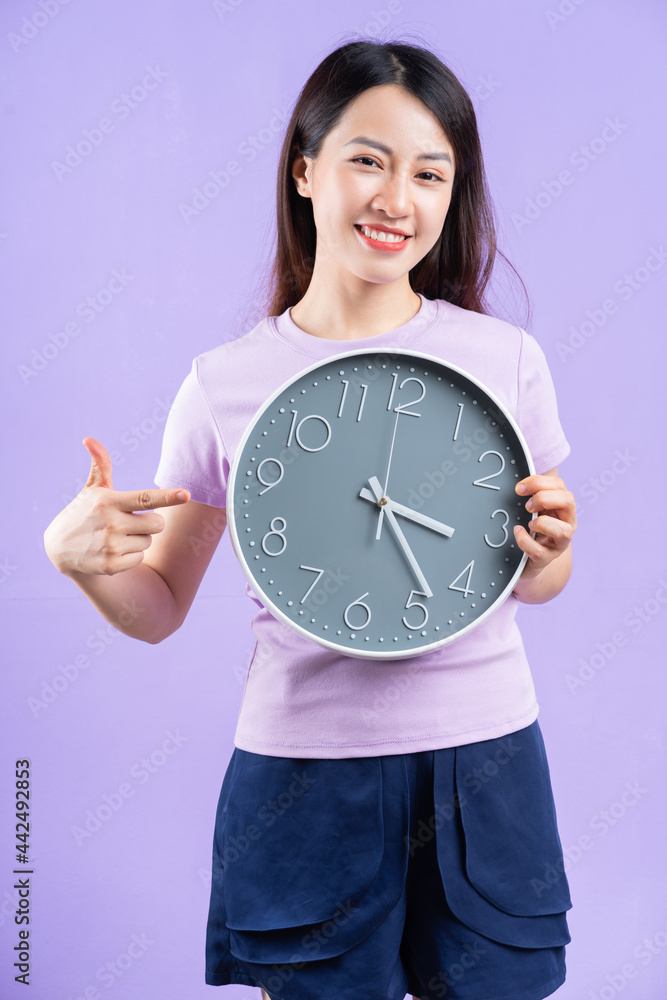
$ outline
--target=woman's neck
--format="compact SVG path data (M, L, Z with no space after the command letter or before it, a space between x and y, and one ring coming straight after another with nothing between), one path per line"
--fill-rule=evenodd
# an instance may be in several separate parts
M376 336L402 326L416 316L421 306L421 300L406 282L395 288L390 285L375 285L366 293L356 295L347 293L337 295L329 290L327 294L319 294L312 280L303 298L290 309L290 315L295 324L303 331L314 336L333 340L350 341Z

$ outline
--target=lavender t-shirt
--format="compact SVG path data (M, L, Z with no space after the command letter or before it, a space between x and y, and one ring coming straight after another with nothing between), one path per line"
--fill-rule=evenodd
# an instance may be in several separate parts
M413 658L377 661L353 657L320 646L275 618L246 583L245 592L259 607L251 625L257 641L250 658L234 741L238 748L261 754L292 757L337 758L405 753L465 744L509 734L534 722L538 709L532 677L515 617L518 601L513 594L473 630L441 648ZM250 332L199 355L178 392L167 419L155 484L163 488L186 487L195 501L224 508L228 473L245 429L259 408L283 383L313 363L349 350L403 347L434 355L467 371L491 390L515 418L530 450L538 475L554 468L571 452L559 421L555 392L543 351L531 335L507 322L420 295L422 307L410 321L386 333L354 341L321 339L298 328L287 309L281 316L264 318Z

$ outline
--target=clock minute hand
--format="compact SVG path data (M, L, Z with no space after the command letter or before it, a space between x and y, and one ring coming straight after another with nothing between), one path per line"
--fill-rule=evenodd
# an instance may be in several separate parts
M382 508L386 511L387 517L400 545L422 588L425 596L429 597L434 596L419 565L400 527L397 522L393 511L389 505L385 504ZM370 477L369 482L375 495L377 504L383 497L383 492L379 480L375 477Z

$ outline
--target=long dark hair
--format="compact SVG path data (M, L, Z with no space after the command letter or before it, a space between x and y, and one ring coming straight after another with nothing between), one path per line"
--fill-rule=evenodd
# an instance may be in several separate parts
M528 300L526 289L518 273L497 246L492 204L488 191L475 112L470 97L452 71L430 50L405 43L361 40L346 43L326 56L308 79L299 96L286 129L278 167L276 216L277 244L266 291L268 307L263 315L279 315L300 300L307 290L313 271L316 243L316 233L311 200L299 196L291 173L296 151L312 158L318 157L325 136L335 128L349 104L365 90L383 84L397 84L424 103L439 122L454 150L455 172L451 202L440 237L427 255L408 274L412 289L430 299L441 298L466 309L489 314L485 293L498 254L516 275Z

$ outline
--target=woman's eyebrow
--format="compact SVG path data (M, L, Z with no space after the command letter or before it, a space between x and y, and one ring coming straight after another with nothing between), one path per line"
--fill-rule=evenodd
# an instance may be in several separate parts
M364 136L357 136L344 145L346 146L355 143L368 145L377 149L389 155L393 155L393 151L385 145L377 141ZM451 157L447 153L439 152L419 154L415 159L422 160L446 160L452 165Z

